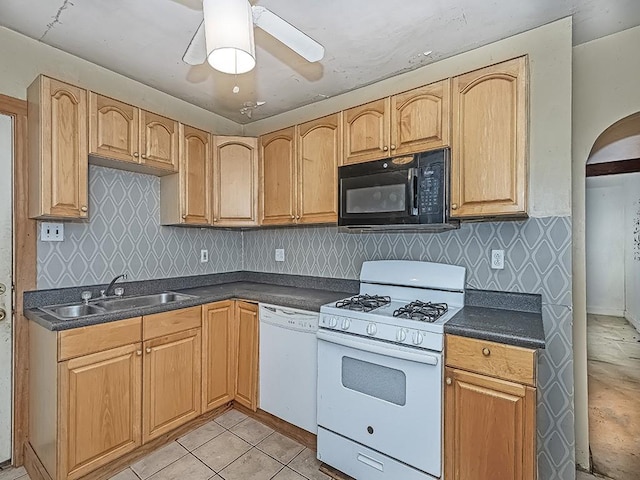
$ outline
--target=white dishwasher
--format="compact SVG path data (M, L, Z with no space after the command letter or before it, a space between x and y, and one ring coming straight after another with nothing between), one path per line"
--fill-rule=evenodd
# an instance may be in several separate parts
M260 333L260 381L259 408L312 433L317 434L317 334L319 313L259 303Z

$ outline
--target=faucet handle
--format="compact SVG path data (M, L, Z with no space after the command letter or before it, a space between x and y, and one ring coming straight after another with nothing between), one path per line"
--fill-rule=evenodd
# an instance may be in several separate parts
M122 287L118 287L114 289L114 294L118 297L119 297L123 296L124 292L124 288Z
M92 295L91 291L85 291L81 292L81 297L84 303L88 305L88 301L92 298Z
M106 297L106 290L102 289L101 291L100 289L100 296L102 297Z

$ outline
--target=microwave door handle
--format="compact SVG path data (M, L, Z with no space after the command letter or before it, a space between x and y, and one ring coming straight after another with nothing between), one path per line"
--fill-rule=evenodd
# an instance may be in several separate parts
M418 173L416 168L411 168L409 171L410 177L411 193L412 209L412 213L417 216L418 212Z

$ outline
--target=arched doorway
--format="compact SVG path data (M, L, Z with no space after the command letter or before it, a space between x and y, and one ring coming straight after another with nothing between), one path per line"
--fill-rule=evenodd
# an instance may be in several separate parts
M616 480L637 480L640 469L640 111L614 123L597 138L589 155L586 168L586 266L587 288L587 366L588 374L589 434L593 471Z

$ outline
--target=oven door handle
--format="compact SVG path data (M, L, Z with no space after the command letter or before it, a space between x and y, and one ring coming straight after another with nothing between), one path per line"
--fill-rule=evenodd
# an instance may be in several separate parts
M366 342L351 337L346 334L336 334L322 330L317 331L317 339L323 341L367 352L428 365L437 366L439 362L439 357L422 351L418 352L410 351L406 348L394 348L376 343Z

